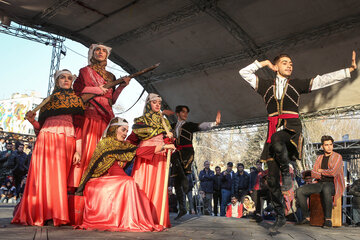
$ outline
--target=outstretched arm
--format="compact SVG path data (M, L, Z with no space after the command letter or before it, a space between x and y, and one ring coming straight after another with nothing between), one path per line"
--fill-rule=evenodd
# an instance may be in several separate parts
M327 87L343 81L343 80L351 77L350 73L357 69L356 56L355 50L354 52L353 50L352 57L352 62L351 67L343 69L333 72L325 74L320 76L321 75L316 76L313 80L311 88L311 91Z
M199 127L199 130L203 131L208 130L215 126L219 125L221 121L221 113L219 110L217 113L215 122L206 122L200 123L198 127Z
M257 77L255 74L255 72L261 68L266 66L270 69L276 72L275 67L269 60L267 60L259 62L256 59L255 62L240 70L239 73L255 90L257 86Z

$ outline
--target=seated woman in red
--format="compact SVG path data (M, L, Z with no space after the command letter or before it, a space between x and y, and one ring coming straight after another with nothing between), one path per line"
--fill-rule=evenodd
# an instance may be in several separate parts
M136 146L124 140L128 132L128 124L125 119L119 118L114 118L111 121L102 139L98 144L77 190L76 194L79 195L83 194L85 203L83 217L83 224L78 228L114 231L134 231L138 232L153 231L162 231L163 227L155 224L153 218L151 203L145 194L134 181L134 179L126 174L123 169L127 162L131 161L136 154L151 159L154 154L164 149L175 149L174 145L170 144L168 145L150 146L136 150Z
M67 188L67 181L72 161L77 162L80 158L80 153L75 152L75 131L73 123L73 116L84 112L84 106L82 101L73 91L71 87L74 77L69 70L62 70L56 72L54 77L55 81L55 87L50 99L40 110L39 121L35 121L35 113L32 111L27 112L26 116L29 121L34 127L36 131L40 131L37 138L30 165L24 192L22 199L15 211L12 223L27 225L43 226L47 220L52 220L54 225L57 226L69 223Z

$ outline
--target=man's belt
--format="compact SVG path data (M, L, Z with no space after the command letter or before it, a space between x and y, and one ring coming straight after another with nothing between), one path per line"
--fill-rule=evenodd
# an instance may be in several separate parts
M189 144L185 145L180 145L176 146L177 151L178 150L181 150L185 148L191 148L194 146L192 144Z
M299 118L299 115L297 114L283 114L279 115L270 117L268 117L269 126L268 124L268 136L267 143L271 143L271 137L276 131L276 129L279 119L284 119Z

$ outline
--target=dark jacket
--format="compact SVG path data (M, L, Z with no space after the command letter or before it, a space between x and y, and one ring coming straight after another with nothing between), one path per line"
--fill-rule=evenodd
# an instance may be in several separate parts
M214 181L213 185L214 183L213 187L214 191L219 192L221 191L222 179L222 175L220 174L221 175L216 175L215 173L214 177Z
M250 173L249 186L249 190L252 191L253 191L256 181L258 175L258 171L257 170Z
M244 170L242 175L241 176L239 172L236 173L232 183L233 185L233 194L238 194L239 190L243 190L249 191L249 189L250 175L245 171Z
M236 174L232 171L229 173L225 175L224 174L225 170L221 175L222 175L222 180L221 189L225 189L233 192L232 189L233 185L232 187L232 182L235 175Z
M205 169L201 171L200 172L199 177L201 190L205 192L206 193L213 193L213 187L214 175L214 171L213 171L209 169L207 173L205 170Z
M349 190L349 194L354 196L353 197L352 200L353 208L358 209L360 209L360 179L359 179L355 181L354 182L351 186Z

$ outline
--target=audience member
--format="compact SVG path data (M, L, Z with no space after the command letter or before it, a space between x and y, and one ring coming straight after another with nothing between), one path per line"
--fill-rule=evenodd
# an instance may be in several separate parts
M0 189L1 195L0 203L16 203L16 189L11 180L12 179L7 179L5 184L2 185Z
M360 226L360 179L359 179L355 181L354 182L350 187L349 191L349 195L353 195L352 202L352 207L353 219L357 226Z
M205 160L204 164L204 168L199 174L200 186L201 190L205 192L204 205L204 214L207 215L211 215L212 211L212 204L211 204L213 196L213 189L214 175L214 171L210 170L210 162Z
M24 176L27 174L28 170L28 166L27 162L28 158L26 153L24 153L24 144L20 143L18 143L17 146L17 150L13 152L11 158L13 158L13 160L15 164L14 168L12 170L13 175L16 189L18 190L21 182Z
M262 209L261 198L269 199L269 190L266 183L266 179L267 171L262 170L262 163L259 161L257 161L256 164L257 171L257 175L254 186L251 190L250 192L253 200L255 204L255 208L256 208L254 215L254 219L257 223L262 221L261 211Z
M6 150L6 146L5 137L0 137L0 152L2 152Z
M243 205L243 216L250 216L254 214L256 209L255 208L255 203L254 203L249 195L245 195L247 196L244 196Z
M242 163L238 163L237 166L237 172L235 175L234 180L232 183L233 185L232 190L233 192L231 193L237 195L240 201L241 201L244 196L249 194L249 187L250 177L248 173L244 170L244 166Z
M214 206L213 210L214 216L218 216L218 211L221 204L221 185L222 181L221 168L218 166L215 167L215 172L213 190L214 190L213 194Z
M220 216L225 216L226 212L226 208L230 201L232 189L232 183L235 173L232 171L233 165L232 161L227 163L227 168L226 170L222 172L222 176L221 193L222 198L221 201Z
M226 217L241 218L243 213L243 205L238 199L236 195L232 195L231 198L231 203L227 205L226 212Z

